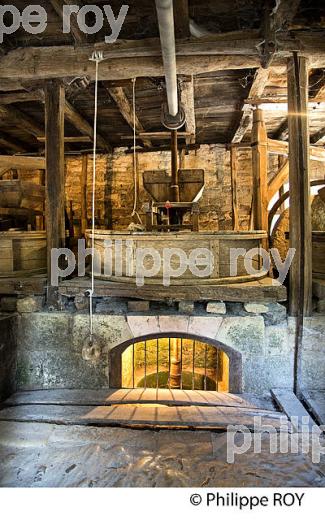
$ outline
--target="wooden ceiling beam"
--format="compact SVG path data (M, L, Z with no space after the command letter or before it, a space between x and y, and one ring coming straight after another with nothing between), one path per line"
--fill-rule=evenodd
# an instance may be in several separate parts
M75 46L29 47L16 49L9 52L0 59L0 79L24 81L39 79L45 79L81 76L87 76L94 81L95 75L95 65L89 59L94 49L103 50L106 60L100 65L100 80L118 80L142 76L147 77L163 76L163 68L160 43L158 38L133 41L120 41L109 46L104 44ZM218 34L200 39L190 38L178 41L176 46L178 74L188 75L220 70L257 68L260 64L260 57L258 49L260 42L260 37L257 32L249 33L242 31L238 33ZM295 49L310 58L310 68L320 68L325 67L325 30L305 34L303 31L293 31L290 38L278 34L277 39L278 48L272 65L283 67L287 58Z
M71 34L75 43L80 44L87 44L87 34L81 31L77 22L77 15L73 12L70 17L70 26ZM67 5L78 5L82 8L84 2L72 0L50 0L50 3L57 14L63 21L63 7Z
M92 142L92 139L88 136L74 136L70 137L64 137L64 142L67 143L88 143ZM43 143L46 141L46 137L44 136L36 138L38 141Z
M17 103L32 102L44 102L44 92L40 89L27 92L18 92L0 93L0 105L8 105Z
M194 79L193 76L191 81L182 82L181 87L181 103L185 112L186 120L185 125L186 132L190 134L186 139L187 144L194 144L196 139L196 130L195 107Z
M318 103L324 101L325 95L325 75L323 71L315 71L309 75L309 85L310 83L309 92L309 97L308 104L314 103ZM273 135L274 139L281 140L288 140L289 133L288 126L288 119L286 118L281 124L277 130ZM314 139L317 139L317 132L314 137ZM318 141L310 141L314 144ZM315 108L317 111L317 106Z
M244 103L242 108L242 112L239 123L236 129L232 139L232 143L239 143L243 138L247 130L252 124L253 112L252 106L248 105ZM260 97L263 93L269 78L270 71L260 67L256 72L249 92L248 98Z
M94 131L93 126L89 124L77 110L66 100L65 103L65 119L71 123L80 133L89 137L90 137L93 142L94 136ZM107 141L99 134L97 134L97 143L99 148L105 151L110 152L112 151L111 147Z
M121 87L112 87L107 89L109 94L116 104L122 116L129 126L133 129L134 123L133 108L127 97L123 88ZM144 133L144 128L141 123L137 115L135 117L135 126L136 134ZM142 140L145 147L151 147L152 144L149 138L143 136Z

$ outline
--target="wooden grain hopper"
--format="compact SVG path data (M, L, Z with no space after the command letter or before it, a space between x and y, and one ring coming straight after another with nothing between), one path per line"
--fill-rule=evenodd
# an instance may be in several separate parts
M173 200L171 191L172 177L167 171L157 170L147 171L143 173L143 180L144 188L155 202L164 202ZM204 187L204 170L200 169L180 169L178 172L179 186L180 202L193 202Z
M37 184L29 182L25 182L20 180L0 180L0 208L18 208L38 211L42 211L43 209L45 194L45 187Z

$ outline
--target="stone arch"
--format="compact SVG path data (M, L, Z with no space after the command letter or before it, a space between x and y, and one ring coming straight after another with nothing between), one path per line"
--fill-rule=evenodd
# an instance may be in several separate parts
M148 334L132 338L112 348L109 353L109 386L112 388L121 388L122 370L122 354L133 343L168 337L194 340L209 344L225 352L229 359L229 392L234 393L242 393L242 354L233 348L213 338L195 334L169 331L170 332L163 332Z

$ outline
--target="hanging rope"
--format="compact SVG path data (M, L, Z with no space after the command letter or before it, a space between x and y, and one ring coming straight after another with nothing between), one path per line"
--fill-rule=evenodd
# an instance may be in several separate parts
M141 218L137 211L138 199L138 176L137 163L136 142L136 78L132 78L133 94L133 161L134 183L134 203L133 210L131 215L132 217L137 216L138 219L141 225L142 223Z
M92 251L91 274L91 288L89 292L89 296L90 300L89 305L89 342L92 346L94 337L93 330L93 299L95 287L94 259L95 247L95 226L96 192L95 194L96 186L96 171L97 163L96 165L97 153L97 133L98 111L98 86L99 68L99 64L104 58L102 52L94 52L90 60L95 62L96 67L95 80L94 120L93 139L93 164L92 187L92 234L91 247Z

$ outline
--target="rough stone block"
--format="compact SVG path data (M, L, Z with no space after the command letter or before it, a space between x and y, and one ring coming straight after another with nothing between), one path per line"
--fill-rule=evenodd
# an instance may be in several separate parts
M244 308L246 312L253 314L262 314L268 312L268 306L260 303L256 303L253 302L249 303L244 303Z
M129 301L128 304L128 311L131 312L141 312L139 313L145 312L149 312L150 308L150 302L148 301L144 301L138 300L140 301Z
M23 299L18 299L17 304L17 311L20 313L30 313L39 312L41 311L43 307L44 301L43 297L39 296L29 296L31 297L21 298Z
M224 302L211 301L210 303L209 301L206 307L206 311L207 313L216 314L226 314L226 306Z
M216 339L240 352L249 355L262 354L265 346L265 324L262 316L253 316L249 317L234 317L224 318L221 326L217 334Z
M180 301L178 304L178 309L180 313L187 314L192 314L194 311L194 302L192 301Z

